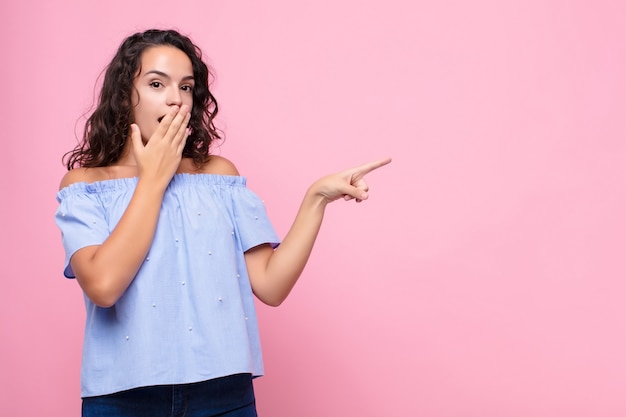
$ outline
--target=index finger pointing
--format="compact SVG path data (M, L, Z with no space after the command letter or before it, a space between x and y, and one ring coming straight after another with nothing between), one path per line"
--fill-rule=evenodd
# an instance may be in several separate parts
M362 176L372 171L388 164L393 160L389 157L387 158L370 162L353 168L353 171L358 175Z

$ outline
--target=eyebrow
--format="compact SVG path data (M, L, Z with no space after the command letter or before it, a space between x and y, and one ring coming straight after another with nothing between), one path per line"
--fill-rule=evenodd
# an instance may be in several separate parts
M157 70L150 70L145 73L144 76L145 77L151 74L155 74L168 79L172 78L167 74L161 71ZM188 75L184 77L183 76L182 81L193 80L195 80L194 79L193 75Z

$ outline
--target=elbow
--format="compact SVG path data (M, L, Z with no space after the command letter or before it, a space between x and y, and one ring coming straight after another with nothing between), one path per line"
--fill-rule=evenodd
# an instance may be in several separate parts
M288 294L256 294L257 298L266 305L272 307L278 307L284 302L287 297Z
M84 291L85 294L89 299L92 303L99 307L106 308L112 307L118 301L119 297L109 292L103 291Z
M79 283L84 293L89 299L93 303L99 307L106 308L112 307L118 301L122 294L115 288L111 285L107 284L105 281L96 283L92 282L88 284L79 280Z
M271 307L279 307L282 303L285 300L283 299L279 300L262 300L263 303Z
M253 286L253 291L255 295L260 301L266 305L273 307L278 307L286 300L290 293L293 287L294 282L289 285L259 285Z
M254 291L254 295L264 304L271 307L276 307L280 306L287 297L287 294L277 294L272 292L268 293L263 293L258 291Z
M86 297L93 303L99 307L108 308L113 306L123 294L134 278L137 271L123 265L112 265L110 260L106 256L102 259L96 257L96 252L99 246L91 246L80 250L75 253L70 261L78 283Z
M92 302L94 304L99 307L104 308L109 308L113 306L117 301L117 299L111 298L98 297L87 295L87 296Z

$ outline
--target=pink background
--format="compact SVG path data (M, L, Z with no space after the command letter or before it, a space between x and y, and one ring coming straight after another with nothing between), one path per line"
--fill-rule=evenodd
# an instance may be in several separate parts
M217 73L215 92L221 107L219 123L228 137L217 151L235 162L254 190L264 198L279 234L285 234L308 184L321 175L379 157L392 156L395 162L370 176L371 200L361 205L340 202L330 208L310 264L290 298L278 310L259 305L267 375L255 383L261 416L626 416L626 317L625 214L626 7L622 1L336 1L296 2L287 0L167 2L161 1L54 2L26 0L2 3L2 115L1 236L2 277L0 372L2 414L9 416L71 416L79 414L79 367L84 315L81 293L75 282L62 278L63 252L53 217L57 185L64 172L60 156L74 146L84 113L91 106L95 81L125 35L151 27L175 27L190 35L202 48Z

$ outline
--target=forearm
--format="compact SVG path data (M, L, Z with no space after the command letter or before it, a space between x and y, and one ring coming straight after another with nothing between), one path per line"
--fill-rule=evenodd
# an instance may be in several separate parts
M80 250L72 258L72 267L76 273L77 279L87 296L95 303L102 306L112 306L124 292L135 276L145 259L152 242L158 220L164 189L151 182L140 180L127 208L111 234L101 245Z
M257 297L266 304L277 306L284 301L300 276L309 258L321 226L327 201L321 196L315 194L310 188L302 202L298 212L290 229L280 245L276 250L271 252L262 274L253 274L262 277L255 280L251 277L253 288ZM256 271L248 271L252 274Z
M368 163L324 177L315 182L307 191L293 224L283 241L276 251L272 251L269 245L254 249L246 253L246 262L253 289L258 298L267 304L277 306L286 298L302 272L307 262L312 250L322 222L326 205L339 199L361 201L368 199L368 187L363 177L368 173L391 162L390 158Z

